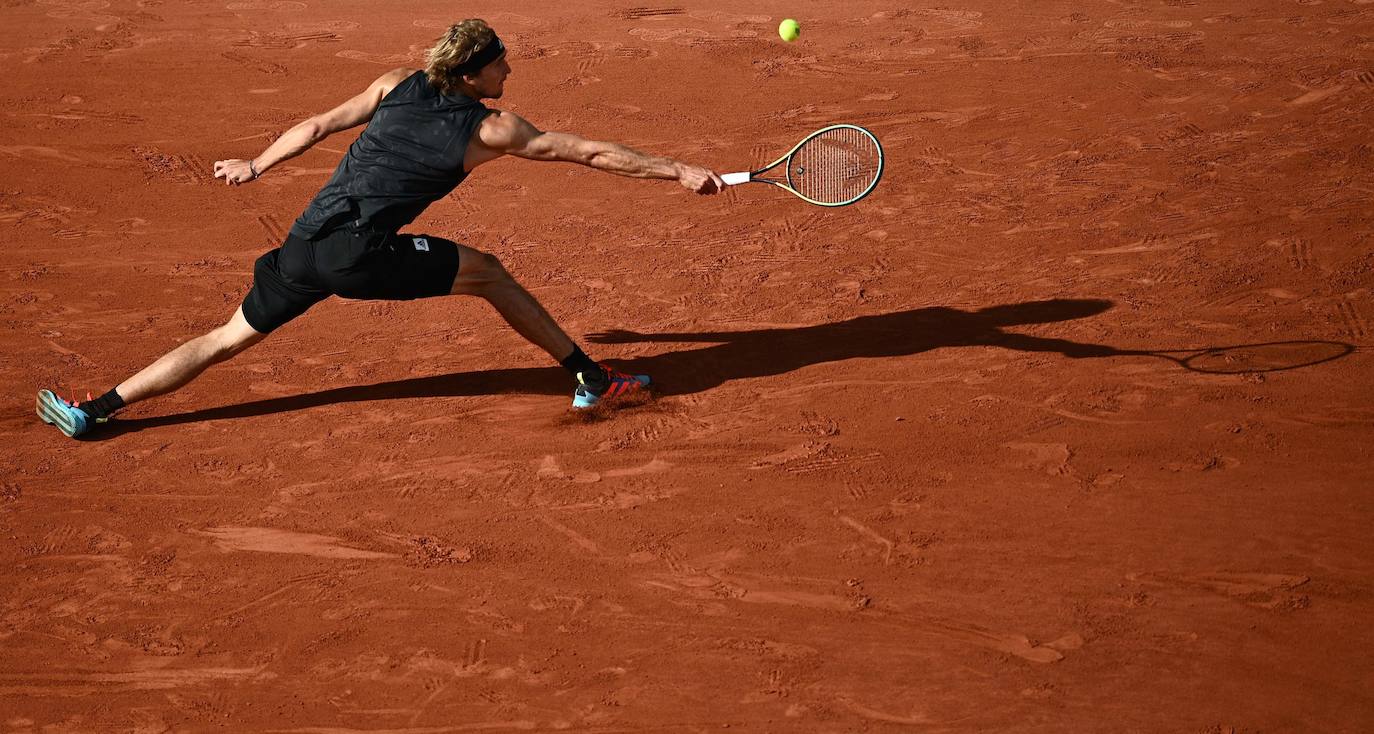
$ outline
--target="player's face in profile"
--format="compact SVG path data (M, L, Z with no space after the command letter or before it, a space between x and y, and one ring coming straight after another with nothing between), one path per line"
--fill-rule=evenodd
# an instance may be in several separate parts
M483 67L477 76L474 84L475 88L483 98L499 99L502 95L504 90L504 82L511 71L506 55L502 54L499 58Z

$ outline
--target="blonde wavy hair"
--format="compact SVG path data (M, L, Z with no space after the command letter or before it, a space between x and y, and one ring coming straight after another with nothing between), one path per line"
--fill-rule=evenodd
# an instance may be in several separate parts
M457 85L461 78L454 70L495 39L496 35L486 21L474 18L464 20L451 26L428 52L425 72L429 82L442 93L449 94L459 91Z

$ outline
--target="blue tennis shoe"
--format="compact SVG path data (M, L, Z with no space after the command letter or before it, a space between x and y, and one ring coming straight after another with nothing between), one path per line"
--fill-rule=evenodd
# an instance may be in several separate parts
M93 419L78 407L79 403L67 401L59 397L51 390L44 389L37 392L36 413L46 423L54 425L67 437L76 437L85 434L96 424L105 422L109 419Z

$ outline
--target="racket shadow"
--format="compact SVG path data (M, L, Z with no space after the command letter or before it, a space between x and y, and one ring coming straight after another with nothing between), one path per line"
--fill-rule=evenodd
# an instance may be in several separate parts
M1342 342L1315 340L1295 340L1182 350L1118 350L1119 356L1147 356L1169 360L1190 371L1205 374L1255 374L1293 370L1333 361L1351 354L1358 347Z
M1058 353L1070 358L1164 356L1163 352L1124 350L1104 345L1038 337L1006 331L1007 327L1065 321L1098 315L1112 308L1113 302L1097 299L1060 299L993 306L969 311L945 307L920 308L803 327L711 332L647 333L616 331L588 334L588 342L606 344L657 342L710 342L710 346L680 348L655 355L612 361L617 369L652 374L660 395L684 395L711 389L733 380L779 375L809 366L858 358L903 357L941 348L991 346L1020 351ZM464 372L332 389L149 418L116 419L88 439L98 441L145 429L194 422L228 420L303 410L333 404L385 400L477 396L500 394L571 395L572 384L566 373L559 367L530 367ZM1327 342L1293 342L1335 345L1320 361L1341 358L1355 349L1349 345ZM1173 359L1186 369L1195 369L1187 359ZM1197 350L1204 355L1216 350Z

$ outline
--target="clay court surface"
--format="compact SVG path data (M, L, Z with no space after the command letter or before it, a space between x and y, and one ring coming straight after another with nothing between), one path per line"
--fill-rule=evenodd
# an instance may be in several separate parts
M0 370L5 388L0 479L0 732L217 731L442 733L476 731L1362 732L1374 727L1373 547L1374 337L1374 4L1366 1L872 2L602 4L6 0L0 4ZM249 288L253 259L278 243L354 137L344 132L239 189L211 178L215 159L254 157L282 130L359 92L388 68L413 64L450 21L486 17L509 44L514 72L498 105L537 123L733 171L767 162L809 131L836 121L866 125L885 142L889 171L874 195L852 207L826 211L759 184L712 198L570 166L504 160L484 167L410 227L495 252L594 356L656 378L657 400L589 423L569 418L570 377L506 328L483 301L457 298L405 303L328 301L176 395L137 405L87 441L70 441L32 415L36 388L102 392L172 347L227 320ZM798 18L803 37L789 46L774 34L782 17Z

